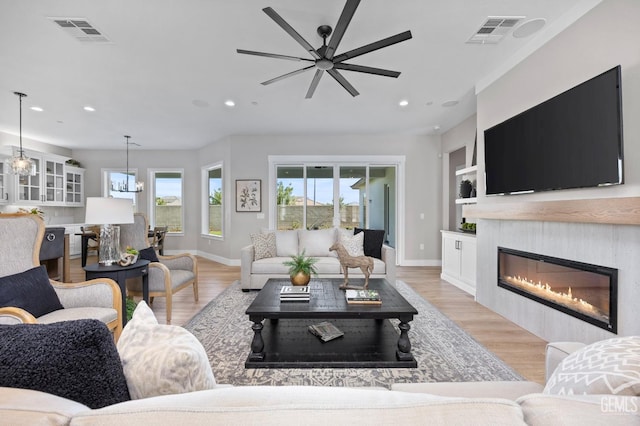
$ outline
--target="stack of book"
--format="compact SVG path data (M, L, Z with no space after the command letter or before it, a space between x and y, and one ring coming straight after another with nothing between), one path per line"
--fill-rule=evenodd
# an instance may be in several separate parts
M308 330L319 338L324 342L325 342L344 336L344 332L343 332L334 325L327 321L325 321L318 324L308 326Z
M378 290L372 290L366 289L364 290L346 290L345 293L346 299L348 304L362 304L377 305L381 305L382 303Z
M280 302L309 302L310 298L310 291L309 286L282 286L280 293Z

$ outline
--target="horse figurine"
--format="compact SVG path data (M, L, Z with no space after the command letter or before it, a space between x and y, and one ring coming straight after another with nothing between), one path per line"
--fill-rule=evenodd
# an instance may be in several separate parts
M367 256L351 256L341 243L335 243L328 249L331 251L336 251L338 257L340 262L341 268L345 276L344 282L340 287L340 289L368 289L369 275L373 272L374 266L374 262L372 258ZM365 282L363 287L359 287L349 286L348 275L348 268L360 268L365 278Z

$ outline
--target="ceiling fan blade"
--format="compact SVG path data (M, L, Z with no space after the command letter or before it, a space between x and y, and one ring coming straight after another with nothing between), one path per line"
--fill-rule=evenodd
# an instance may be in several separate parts
M271 7L267 7L262 10L271 18L292 37L301 45L316 59L320 59L321 57L315 49L299 34L278 14Z
M359 93L336 69L331 69L326 71L354 97L360 94Z
M301 61L316 62L311 59L301 58L292 56L276 54L262 52L246 50L241 49L237 49L237 53L244 54L259 56L272 58L289 60L294 61Z
M400 72L394 71L377 68L365 66L349 64L341 63L334 64L334 68L344 70L360 72L378 75L396 78L402 73Z
M323 70L319 69L318 68L313 78L309 88L305 97L306 99L310 99L313 95L316 89L323 74Z
M299 74L308 70L315 67L315 65L311 65L300 69L296 70L292 72L279 76L261 83L263 85L268 85L276 82L289 77Z
M338 46L341 41L348 26L361 0L348 0L337 23L326 49L325 56L328 59L332 59Z
M334 63L339 62L359 56L385 47L407 40L412 38L411 31L406 31L395 35L378 41L352 50L341 54L333 58Z

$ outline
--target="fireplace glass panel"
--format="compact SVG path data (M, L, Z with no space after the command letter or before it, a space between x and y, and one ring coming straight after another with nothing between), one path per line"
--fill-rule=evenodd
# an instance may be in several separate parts
M617 270L610 268L530 253L498 247L498 285L502 287L613 332L616 333Z

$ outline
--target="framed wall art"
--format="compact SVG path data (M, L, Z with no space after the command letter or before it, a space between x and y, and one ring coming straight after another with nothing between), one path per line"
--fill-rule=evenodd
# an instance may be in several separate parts
M255 180L236 180L236 212L261 212L261 180L253 179Z

